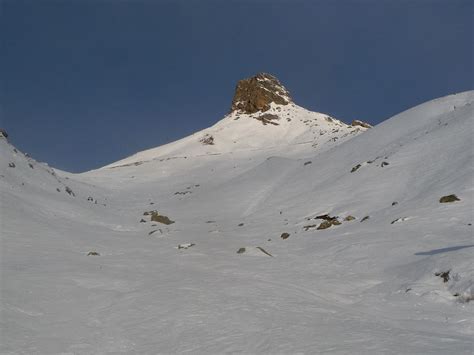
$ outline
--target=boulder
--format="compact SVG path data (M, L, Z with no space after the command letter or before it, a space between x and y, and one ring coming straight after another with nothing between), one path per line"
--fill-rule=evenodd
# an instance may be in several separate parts
M173 221L169 218L167 216L161 215L156 211L151 211L151 221L152 221L168 225L175 223L174 221Z
M449 203L457 201L460 201L460 199L454 194L450 195L449 195L441 197L439 201L441 203Z

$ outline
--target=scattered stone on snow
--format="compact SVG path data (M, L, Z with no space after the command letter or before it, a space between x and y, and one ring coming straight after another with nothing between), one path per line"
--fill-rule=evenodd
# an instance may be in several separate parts
M366 216L362 218L361 221L362 222L363 222L369 219L370 217L371 216Z
M444 196L440 198L439 202L442 203L449 203L457 201L461 201L460 200L455 194L451 194L451 195Z
M214 137L212 135L206 134L198 141L204 145L214 145Z
M332 222L330 221L323 221L317 228L317 230L321 230L329 228L332 226Z
M184 244L179 244L177 248L178 249L187 249L193 246L195 246L195 244L193 243L182 243Z
M393 201L391 205L394 206L398 204L397 200L396 202L395 200L394 203Z
M389 163L385 161L384 160L381 164L381 167L384 167L389 165Z
M368 123L358 120L353 120L351 124L351 126L355 127L356 126L360 126L366 128L373 128L371 127L373 126Z
M356 219L354 216L350 215L349 215L343 219L345 220L343 221L351 221Z
M281 239L285 240L285 239L289 238L290 234L286 232L285 232L281 234Z
M443 279L443 282L446 283L450 280L450 270L442 272L437 272L436 271L435 276L438 276Z
M95 251L91 251L86 255L89 256L100 256L100 253L99 253Z
M243 248L239 248L237 252L239 254L243 254L246 250L246 248L242 247Z
M70 187L66 186L65 189L66 192L70 195L74 197L75 197L75 194Z
M353 173L358 170L361 166L361 164L358 164L351 169L351 173Z
M304 163L304 166L311 164L312 164L312 161L308 161Z
M161 215L156 211L150 211L151 218L151 222L152 221L168 225L175 223L175 221L172 221L169 217L162 215Z
M15 168L16 167L15 163L11 162L9 164L10 169L11 168Z

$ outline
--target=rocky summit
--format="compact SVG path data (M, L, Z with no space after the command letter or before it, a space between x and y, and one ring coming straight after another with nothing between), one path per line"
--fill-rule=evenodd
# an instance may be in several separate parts
M237 83L231 109L232 112L237 111L248 114L255 113L259 111L264 112L270 109L271 103L286 105L292 101L292 100L288 91L275 76L265 73L260 73L253 77L241 80Z

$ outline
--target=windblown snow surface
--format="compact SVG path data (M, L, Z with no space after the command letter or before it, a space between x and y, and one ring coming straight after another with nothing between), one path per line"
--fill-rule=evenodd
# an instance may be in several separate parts
M22 154L1 137L0 141L1 245L1 354L133 354L180 353L207 354L233 353L436 354L471 354L473 350L474 322L472 300L474 295L473 184L473 91L433 100L402 113L369 130L350 133L355 128L291 106L271 108L283 113L278 125L266 124L248 117L229 116L215 126L167 146L143 152L101 169L78 175L57 171ZM321 214L337 217L339 222L327 229L318 229ZM151 221L151 210L176 222L169 225ZM440 203L440 197L455 194L460 201ZM213 136L213 144L202 144L201 140L207 134Z

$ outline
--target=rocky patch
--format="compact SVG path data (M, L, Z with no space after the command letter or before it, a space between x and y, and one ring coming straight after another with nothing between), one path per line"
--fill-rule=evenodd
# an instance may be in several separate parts
M271 124L277 126L280 124L274 121L276 121L280 119L279 116L272 114L266 113L268 114L264 114L254 118L257 119L255 120L261 121L263 125Z
M454 194L452 194L450 195L444 196L440 198L439 202L442 203L449 203L459 201L461 200Z
M289 238L290 234L285 232L286 233L282 233L280 237L281 237L281 239L285 240Z
M175 223L175 221L171 220L169 217L162 215L159 214L158 211L154 210L155 211L144 212L143 216L148 216L149 214L151 222L156 222L168 225Z
M360 126L366 128L373 128L371 127L373 126L368 123L358 120L353 120L351 124L351 126L356 127L356 126Z
M259 111L264 112L270 109L271 102L281 105L286 105L292 102L289 93L284 86L280 83L278 79L272 75L264 73L260 73L253 77L239 81L236 87L234 97L232 102L231 111L238 111L247 114L255 113Z
M209 134L205 134L199 141L201 144L206 145L214 145L214 138L213 136Z

